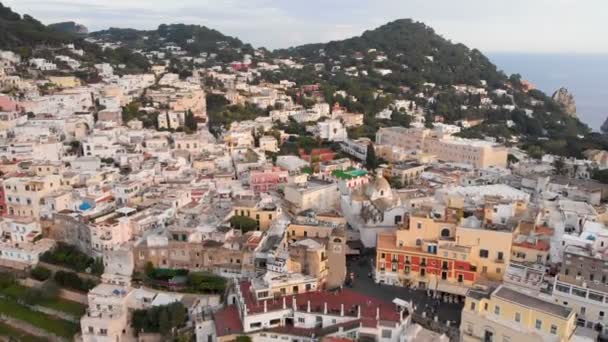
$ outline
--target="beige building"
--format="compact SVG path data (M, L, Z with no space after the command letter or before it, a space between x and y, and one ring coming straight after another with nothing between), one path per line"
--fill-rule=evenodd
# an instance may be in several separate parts
M310 209L324 211L335 209L339 203L340 193L336 183L317 180L309 180L305 185L294 184L290 184L285 187L285 199L287 203L289 212L298 213L302 211Z
M523 341L576 341L575 335L576 325L576 316L573 310L564 306L546 301L537 297L525 294L504 286L500 286L493 291L487 290L473 289L468 292L463 310L460 329L462 341L510 341L514 342Z
M345 220L341 217L319 215L314 218L298 217L294 223L289 225L287 229L287 240L289 244L289 258L287 262L287 268L289 272L302 273L314 277L318 280L320 287L329 288L336 288L343 285L346 275L346 243Z
M503 146L493 142L483 140L458 138L448 134L439 133L428 129L395 127L380 128L376 134L376 144L379 145L397 147L404 150L421 152L434 155L439 160L447 162L466 164L472 165L478 168L486 168L492 166L505 168L507 164L507 149Z
M225 276L250 276L254 274L254 252L261 240L260 233L250 232L242 236L237 236L230 238L224 243L212 240L208 240L200 242L188 242L177 234L170 240L165 237L159 237L149 238L134 246L133 251L134 265L136 270L143 270L149 261L154 267L161 268L186 269L213 272Z
M4 180L5 198L8 216L31 217L37 219L40 217L43 206L41 201L44 197L53 192L60 189L61 180L61 176L57 175L47 175L43 177L14 177Z

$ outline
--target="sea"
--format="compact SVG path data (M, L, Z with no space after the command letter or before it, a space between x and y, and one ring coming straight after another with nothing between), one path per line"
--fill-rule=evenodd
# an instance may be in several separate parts
M576 102L578 117L592 129L597 132L608 115L608 54L536 54L514 53L488 53L487 55L496 66L508 75L512 73L519 73L523 79L530 81L539 89L551 96L555 90L561 87L566 87L574 96Z

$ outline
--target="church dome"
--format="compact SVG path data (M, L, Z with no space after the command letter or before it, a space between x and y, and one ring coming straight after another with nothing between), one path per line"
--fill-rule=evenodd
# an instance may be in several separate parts
M365 193L370 200L374 200L380 198L392 198L392 191L389 182L381 175L377 175L373 181L367 184L365 189Z

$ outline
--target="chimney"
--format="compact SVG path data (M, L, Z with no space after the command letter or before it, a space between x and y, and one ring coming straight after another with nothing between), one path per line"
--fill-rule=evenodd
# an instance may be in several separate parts
M267 312L267 300L264 300L264 312Z
M284 297L286 296L282 297L283 305L283 309L286 309L286 297Z
M324 302L324 314L327 314L328 313L328 309L327 302Z
M340 316L344 316L344 304L341 304L340 311Z
M307 302L307 312L310 313L311 311L311 304L309 299Z

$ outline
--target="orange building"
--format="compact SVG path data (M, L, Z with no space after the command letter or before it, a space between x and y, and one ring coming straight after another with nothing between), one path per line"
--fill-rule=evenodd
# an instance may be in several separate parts
M377 282L414 287L461 295L465 295L467 290L475 283L484 280L501 280L510 258L511 243L515 227L511 225L500 226L484 224L482 220L472 219L463 219L457 224L459 216L456 209L448 209L444 216L427 210L413 213L402 227L392 233L379 233L377 239L377 248L375 278ZM477 225L470 222L475 221Z

